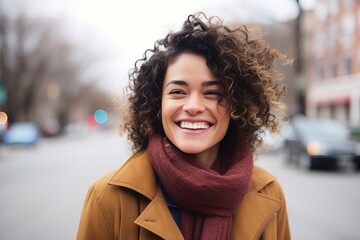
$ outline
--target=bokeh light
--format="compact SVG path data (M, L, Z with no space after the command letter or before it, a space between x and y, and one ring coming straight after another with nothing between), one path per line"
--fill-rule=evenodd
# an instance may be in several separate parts
M88 127L93 128L97 128L97 124L98 125L93 115L91 115L86 118L86 123Z
M106 123L108 119L108 116L106 111L102 109L98 109L94 114L95 121L99 124L101 125L102 124Z
M0 111L0 125L6 125L8 121L8 117L6 113L2 111Z

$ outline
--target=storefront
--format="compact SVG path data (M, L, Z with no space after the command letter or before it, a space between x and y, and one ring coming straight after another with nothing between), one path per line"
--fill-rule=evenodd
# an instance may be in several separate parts
M324 81L315 82L309 85L307 92L307 115L313 117L328 117L343 121L353 126L360 126L360 74L347 76L339 78L331 79Z

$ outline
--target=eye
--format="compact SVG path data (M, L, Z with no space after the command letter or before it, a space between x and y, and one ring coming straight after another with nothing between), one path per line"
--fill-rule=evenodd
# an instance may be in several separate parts
M169 90L169 95L184 95L187 93L185 91L178 89L174 89L170 91Z
M221 93L217 90L209 90L205 92L204 95L214 96L219 97L221 96Z
M220 93L216 90L208 90L210 91L206 91L205 94L208 95L220 95Z

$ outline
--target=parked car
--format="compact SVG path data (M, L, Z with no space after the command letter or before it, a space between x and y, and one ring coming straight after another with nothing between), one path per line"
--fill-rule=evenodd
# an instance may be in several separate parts
M336 169L343 166L355 166L357 170L360 170L360 142L352 139L350 129L343 123L329 119L313 119L302 116L296 116L289 121L287 126L287 133L284 137L284 142L285 160L290 163L293 163L297 166L303 169Z
M54 137L59 135L60 133L60 126L58 122L58 121L51 119L46 119L48 120L44 120L39 126L39 131L41 132L41 136L45 138L46 137Z
M12 124L8 130L4 133L3 140L4 144L9 145L34 145L39 141L40 137L40 133L38 128L36 124L32 122L17 122Z

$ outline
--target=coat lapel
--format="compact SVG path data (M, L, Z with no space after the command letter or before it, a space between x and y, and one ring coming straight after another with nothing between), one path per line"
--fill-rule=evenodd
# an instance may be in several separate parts
M135 223L144 228L163 238L163 239L182 240L184 239L179 229L169 211L162 192L160 188L158 188L158 191L153 199L135 221Z
M183 240L183 237L170 212L166 203L162 192L157 182L156 177L150 162L148 159L146 151L140 151L132 156L113 176L109 183L109 184L129 188L148 198L150 202L141 208L144 209L135 221L134 223L159 236L164 239L179 240Z

